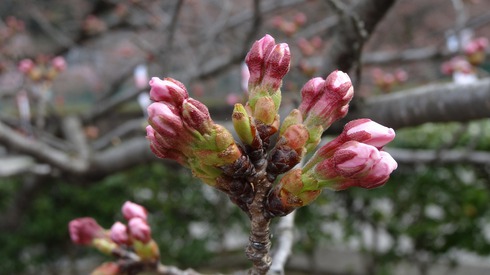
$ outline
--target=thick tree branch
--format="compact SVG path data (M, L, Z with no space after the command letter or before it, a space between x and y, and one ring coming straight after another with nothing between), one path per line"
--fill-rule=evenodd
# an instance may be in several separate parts
M490 78L486 78L472 84L464 84L466 85L451 83L430 85L382 96L370 98L365 103L358 111L354 110L349 117L368 117L384 125L394 128L398 128L414 126L429 122L448 122L455 121L462 122L490 117Z
M73 157L63 152L50 147L48 145L27 137L16 132L6 125L0 122L0 142L8 147L17 149L22 153L30 155L39 160L50 164L63 170L70 171L74 173L80 173L86 171L88 167L88 163L80 158Z

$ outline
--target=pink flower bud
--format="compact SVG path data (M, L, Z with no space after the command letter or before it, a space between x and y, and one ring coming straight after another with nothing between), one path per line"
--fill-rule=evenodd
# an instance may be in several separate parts
M300 12L299 12L297 13L296 13L294 17L294 21L298 26L302 26L306 23L307 19L306 15L304 13Z
M291 56L288 44L284 43L281 43L274 46L271 52L267 57L265 61L265 67L264 76L262 82L263 85L270 86L273 90L277 90L281 86L282 80L289 70L290 66L290 62Z
M264 66L265 58L268 57L273 48L275 44L275 41L273 37L267 34L264 37L257 41L253 44L251 49L248 53L245 59L247 65L250 73L249 82L249 86L255 86L259 84L263 76L263 70Z
M56 56L58 57L53 58L51 62L51 63L53 67L56 71L61 72L65 70L66 68L66 63L65 59L61 56Z
M336 172L340 175L344 177L349 177L353 176L357 174L361 174L372 168L380 159L381 157L378 149L373 146L358 142L354 141L349 141L339 148L334 154L332 158L327 161L333 162L333 166Z
M130 236L134 239L140 241L144 243L148 243L151 239L151 229L148 224L144 219L138 217L134 217L129 220L128 224Z
M317 77L311 79L305 84L301 90L301 94L302 100L299 109L305 119L306 115L310 110L318 101L325 91L325 81L321 77Z
M189 99L184 100L183 105L182 117L185 123L192 129L198 130L200 134L205 134L212 130L213 121L211 120L209 112L206 106L200 102L191 98L187 98Z
M35 66L34 62L30 59L24 59L19 62L18 69L19 71L25 74L29 73Z
M118 244L123 245L128 244L129 240L129 238L126 225L120 222L115 222L117 223L114 223L110 230L110 236L111 240Z
M321 125L325 131L334 121L343 117L347 114L348 108L348 104L353 96L353 89L352 84L348 75L340 71L334 71L327 78L322 88L321 80L317 79L310 80L302 90L303 101L300 107L302 114L305 119L305 123L309 129L316 126Z
M376 147L381 148L391 141L395 138L395 131L391 128L386 127L373 121L369 119L360 119L349 122L345 125L343 134L345 134L348 140L353 140L371 145Z
M172 111L171 106L164 103L158 102L153 102L147 109L149 118L149 122L152 127L159 133L167 138L174 137L181 133L184 130L183 125L181 118Z
M360 187L371 189L383 185L388 180L390 175L397 167L397 163L390 154L384 151L380 151L380 157L381 157L380 161L376 163L360 183Z
M160 101L167 102L173 105L178 107L182 105L183 100L188 98L188 93L184 85L180 82L174 79L170 78L166 78L163 80L157 77L152 77L149 83L151 87L150 94L150 98L155 101Z
M349 76L345 73L341 71L336 70L329 75L326 79L326 88L334 93L336 98L337 98L343 102L348 103L352 99L353 95L353 88L352 83Z
M86 218L81 218L75 219L69 222L69 230L71 239L75 244L84 245L90 245L95 238L103 237L104 230L94 219L89 217L84 217Z
M146 220L147 218L147 210L142 206L132 202L128 201L127 201L123 204L122 209L122 211L123 215L126 220L129 220L136 217Z

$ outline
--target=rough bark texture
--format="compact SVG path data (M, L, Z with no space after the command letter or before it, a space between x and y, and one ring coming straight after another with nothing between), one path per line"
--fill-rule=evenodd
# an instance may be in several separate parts
M397 0L368 0L364 1L358 1L354 6L347 8L350 10L344 10L340 21L337 26L332 45L329 49L322 70L322 75L326 75L330 72L337 69L348 72L359 59L363 44L367 40L378 24L396 1Z

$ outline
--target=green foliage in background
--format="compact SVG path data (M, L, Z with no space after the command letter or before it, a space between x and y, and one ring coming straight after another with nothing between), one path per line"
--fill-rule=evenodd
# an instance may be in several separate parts
M219 252L219 245L224 232L233 224L244 225L246 220L237 208L230 205L227 198L205 186L185 171L159 164L141 166L126 172L113 175L99 182L76 185L66 181L58 180L50 182L40 189L23 216L20 227L10 234L0 234L0 257L9 261L0 261L0 274L13 274L29 269L36 274L35 269L40 266L48 270L50 265L56 267L60 259L73 260L85 257L103 257L99 252L89 248L76 246L70 242L67 226L68 222L77 217L90 216L94 218L105 228L110 228L115 221L123 219L120 208L127 199L145 206L150 214L149 221L152 227L154 239L158 242L164 263L182 266L197 266L209 260L213 252ZM1 210L5 211L16 191L22 183L20 179L4 180L0 186ZM197 236L190 234L190 223L197 223L206 229ZM214 242L213 251L208 248Z

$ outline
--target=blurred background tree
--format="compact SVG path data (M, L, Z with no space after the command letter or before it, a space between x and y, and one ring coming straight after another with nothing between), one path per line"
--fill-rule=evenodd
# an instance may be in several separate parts
M490 38L490 4L485 1L359 0L353 1L276 0L232 1L220 0L198 1L77 0L7 1L0 3L0 244L0 274L84 274L101 262L100 255L74 247L69 241L66 223L77 216L93 216L106 228L121 217L116 214L124 201L131 200L144 205L151 213L150 220L165 263L207 271L231 271L248 267L242 254L247 218L222 195L199 183L185 170L170 162L159 160L152 155L145 139L145 95L150 88L134 80L135 71L147 70L149 75L174 77L187 85L192 96L206 103L217 121L229 119L233 103L245 101L241 84L241 64L252 42L267 33L289 44L293 53L292 68L283 85L284 114L297 105L301 86L312 76L325 76L336 68L350 73L356 85L356 96L347 119L367 117L397 130L397 138L388 150L400 165L386 186L372 191L356 190L333 193L325 192L320 203L299 210L296 216L295 252L288 266L290 272L328 274L426 274L430 271L458 272L457 264L480 263L488 257L490 245L489 223L490 123L490 89L488 48L468 50L474 38ZM349 254L347 264L332 256L346 250L361 252L359 258ZM56 56L64 57L67 65L55 73L50 70ZM22 71L19 62L29 58L37 70ZM325 138L339 132L342 121L335 124ZM475 63L475 52L484 58ZM336 252L324 254L325 248Z

